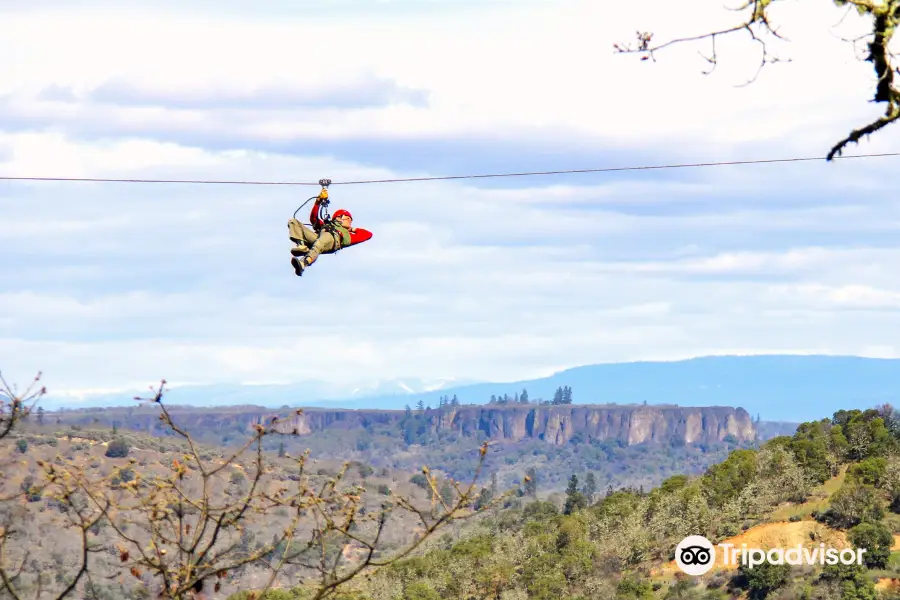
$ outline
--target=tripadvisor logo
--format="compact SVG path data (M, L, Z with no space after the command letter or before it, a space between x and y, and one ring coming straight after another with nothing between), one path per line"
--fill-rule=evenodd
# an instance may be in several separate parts
M697 576L707 573L715 565L717 552L721 552L723 566L734 565L742 565L752 568L767 563L776 565L787 564L792 566L809 565L863 564L863 557L867 549L846 549L827 548L823 543L817 547L809 548L799 545L789 548L774 548L767 550L748 547L746 543L737 548L734 544L718 544L716 548L706 537L694 535L685 538L676 546L675 559L678 566L685 574Z

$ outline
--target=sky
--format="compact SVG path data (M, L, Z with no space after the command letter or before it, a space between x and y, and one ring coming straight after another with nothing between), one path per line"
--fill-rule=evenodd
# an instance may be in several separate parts
M419 0L115 2L0 3L0 176L317 182L330 177L332 209L347 208L373 240L317 261L301 279L291 269L286 222L318 186L226 185L0 181L0 374L25 385L38 370L52 393L143 388L165 377L172 386L197 383L366 382L398 377L512 380L541 376L576 365L637 360L671 360L710 354L817 353L900 358L900 207L893 184L900 157L521 177L343 185L347 181L824 156L834 143L884 110L871 102L874 74L845 40L864 31L865 21L819 0L784 1L771 12L788 41L770 47L784 62L766 66L752 84L741 87L757 70L759 48L743 33L716 40L720 64L706 76L709 42L669 47L650 62L612 49L646 29L662 41L734 24L738 16L716 0L694 0L688 12L670 0L607 3L575 0ZM847 154L900 152L898 130L889 129L848 149Z

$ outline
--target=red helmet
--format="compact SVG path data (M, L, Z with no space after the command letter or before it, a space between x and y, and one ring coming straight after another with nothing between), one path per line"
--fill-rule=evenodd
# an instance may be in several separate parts
M342 217L342 216L346 216L352 219L352 216L350 212L344 209L339 209L334 213L333 218L338 219Z

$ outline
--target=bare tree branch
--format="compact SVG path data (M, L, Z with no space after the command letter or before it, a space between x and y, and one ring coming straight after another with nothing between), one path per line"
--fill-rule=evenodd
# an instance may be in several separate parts
M877 81L873 102L887 104L883 116L863 127L854 130L846 137L833 146L826 158L829 162L842 153L846 146L874 133L900 119L900 90L894 86L894 74L899 72L893 62L894 54L888 49L900 20L900 0L833 0L837 6L847 6L848 10L839 23L843 21L854 7L860 15L871 18L871 32L867 34L848 41L855 45L868 37L867 52L863 60L872 63ZM761 51L760 65L755 75L739 87L743 87L755 81L765 65L777 62L790 62L772 56L759 33L764 32L784 41L784 39L770 21L769 10L778 0L749 0L735 10L750 12L745 20L734 26L704 34L679 38L652 46L653 33L637 31L637 45L614 44L614 50L619 53L642 53L641 60L655 59L655 53L673 45L710 39L712 46L712 55L703 58L713 66L703 74L710 74L717 64L716 38L740 31L747 31L752 40L760 45Z

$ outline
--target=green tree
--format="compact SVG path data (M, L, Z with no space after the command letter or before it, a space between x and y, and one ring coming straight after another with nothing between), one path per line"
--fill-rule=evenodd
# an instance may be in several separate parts
M745 450L732 451L726 460L709 468L702 479L702 484L713 505L720 507L738 496L743 489L754 480L757 472L757 458L755 450Z
M826 565L823 569L818 581L820 586L834 593L829 597L838 598L842 600L878 600L878 594L873 581L869 578L866 568L862 566L837 564L838 565Z
M627 576L620 580L617 586L615 600L653 600L654 596L652 586L648 581L640 581L632 577Z
M592 503L597 490L596 480L593 472L589 471L586 476L585 483L582 492L586 499L589 504Z
M850 132L847 136L835 143L826 156L829 161L840 155L847 146L882 129L900 118L900 89L894 83L895 64L894 57L889 48L897 28L900 11L900 0L833 0L834 6L854 8L869 22L869 33L855 42L866 41L866 61L870 63L874 70L876 85L872 101L885 105L884 114L879 118ZM777 15L772 15L770 11L773 6L781 4L783 0L748 0L741 8L743 16L730 25L704 35L696 35L692 32L689 37L674 39L660 43L653 43L652 32L638 31L636 44L614 44L614 50L623 53L640 53L643 60L655 57L656 52L675 44L706 40L712 44L712 53L707 59L714 69L718 60L715 43L717 39L735 33L749 34L762 50L760 70L766 65L775 62L785 62L771 52L771 46L765 40L767 35L782 39L777 33Z
M563 403L563 390L561 386L555 390L554 395L552 402L553 405L559 405Z
M403 600L441 600L441 596L427 582L417 582L413 583L410 583L406 588L403 595Z
M16 443L17 448L20 453L25 454L28 448L28 444L27 440L23 438L19 438Z
M742 587L748 590L750 600L762 600L786 584L790 576L792 566L788 564L773 564L765 562L752 568L742 564L739 568L738 572Z
M127 457L130 451L130 446L124 439L118 438L108 443L105 456L111 458L120 458Z
M587 500L583 494L578 491L578 481L577 477L574 473L570 478L566 492L566 498L564 508L564 514L568 515L587 506Z
M858 484L851 481L845 481L841 487L831 498L831 505L826 514L826 520L839 527L846 528L852 527L864 522L876 522L882 520L884 513L881 500L876 490L872 486Z
M881 488L885 482L887 467L887 459L882 457L866 458L861 462L853 464L848 468L847 479L860 484Z
M856 548L867 550L863 556L866 567L873 569L880 569L885 568L890 557L893 541L893 536L890 529L880 522L874 523L862 523L852 528L848 533L848 539Z

